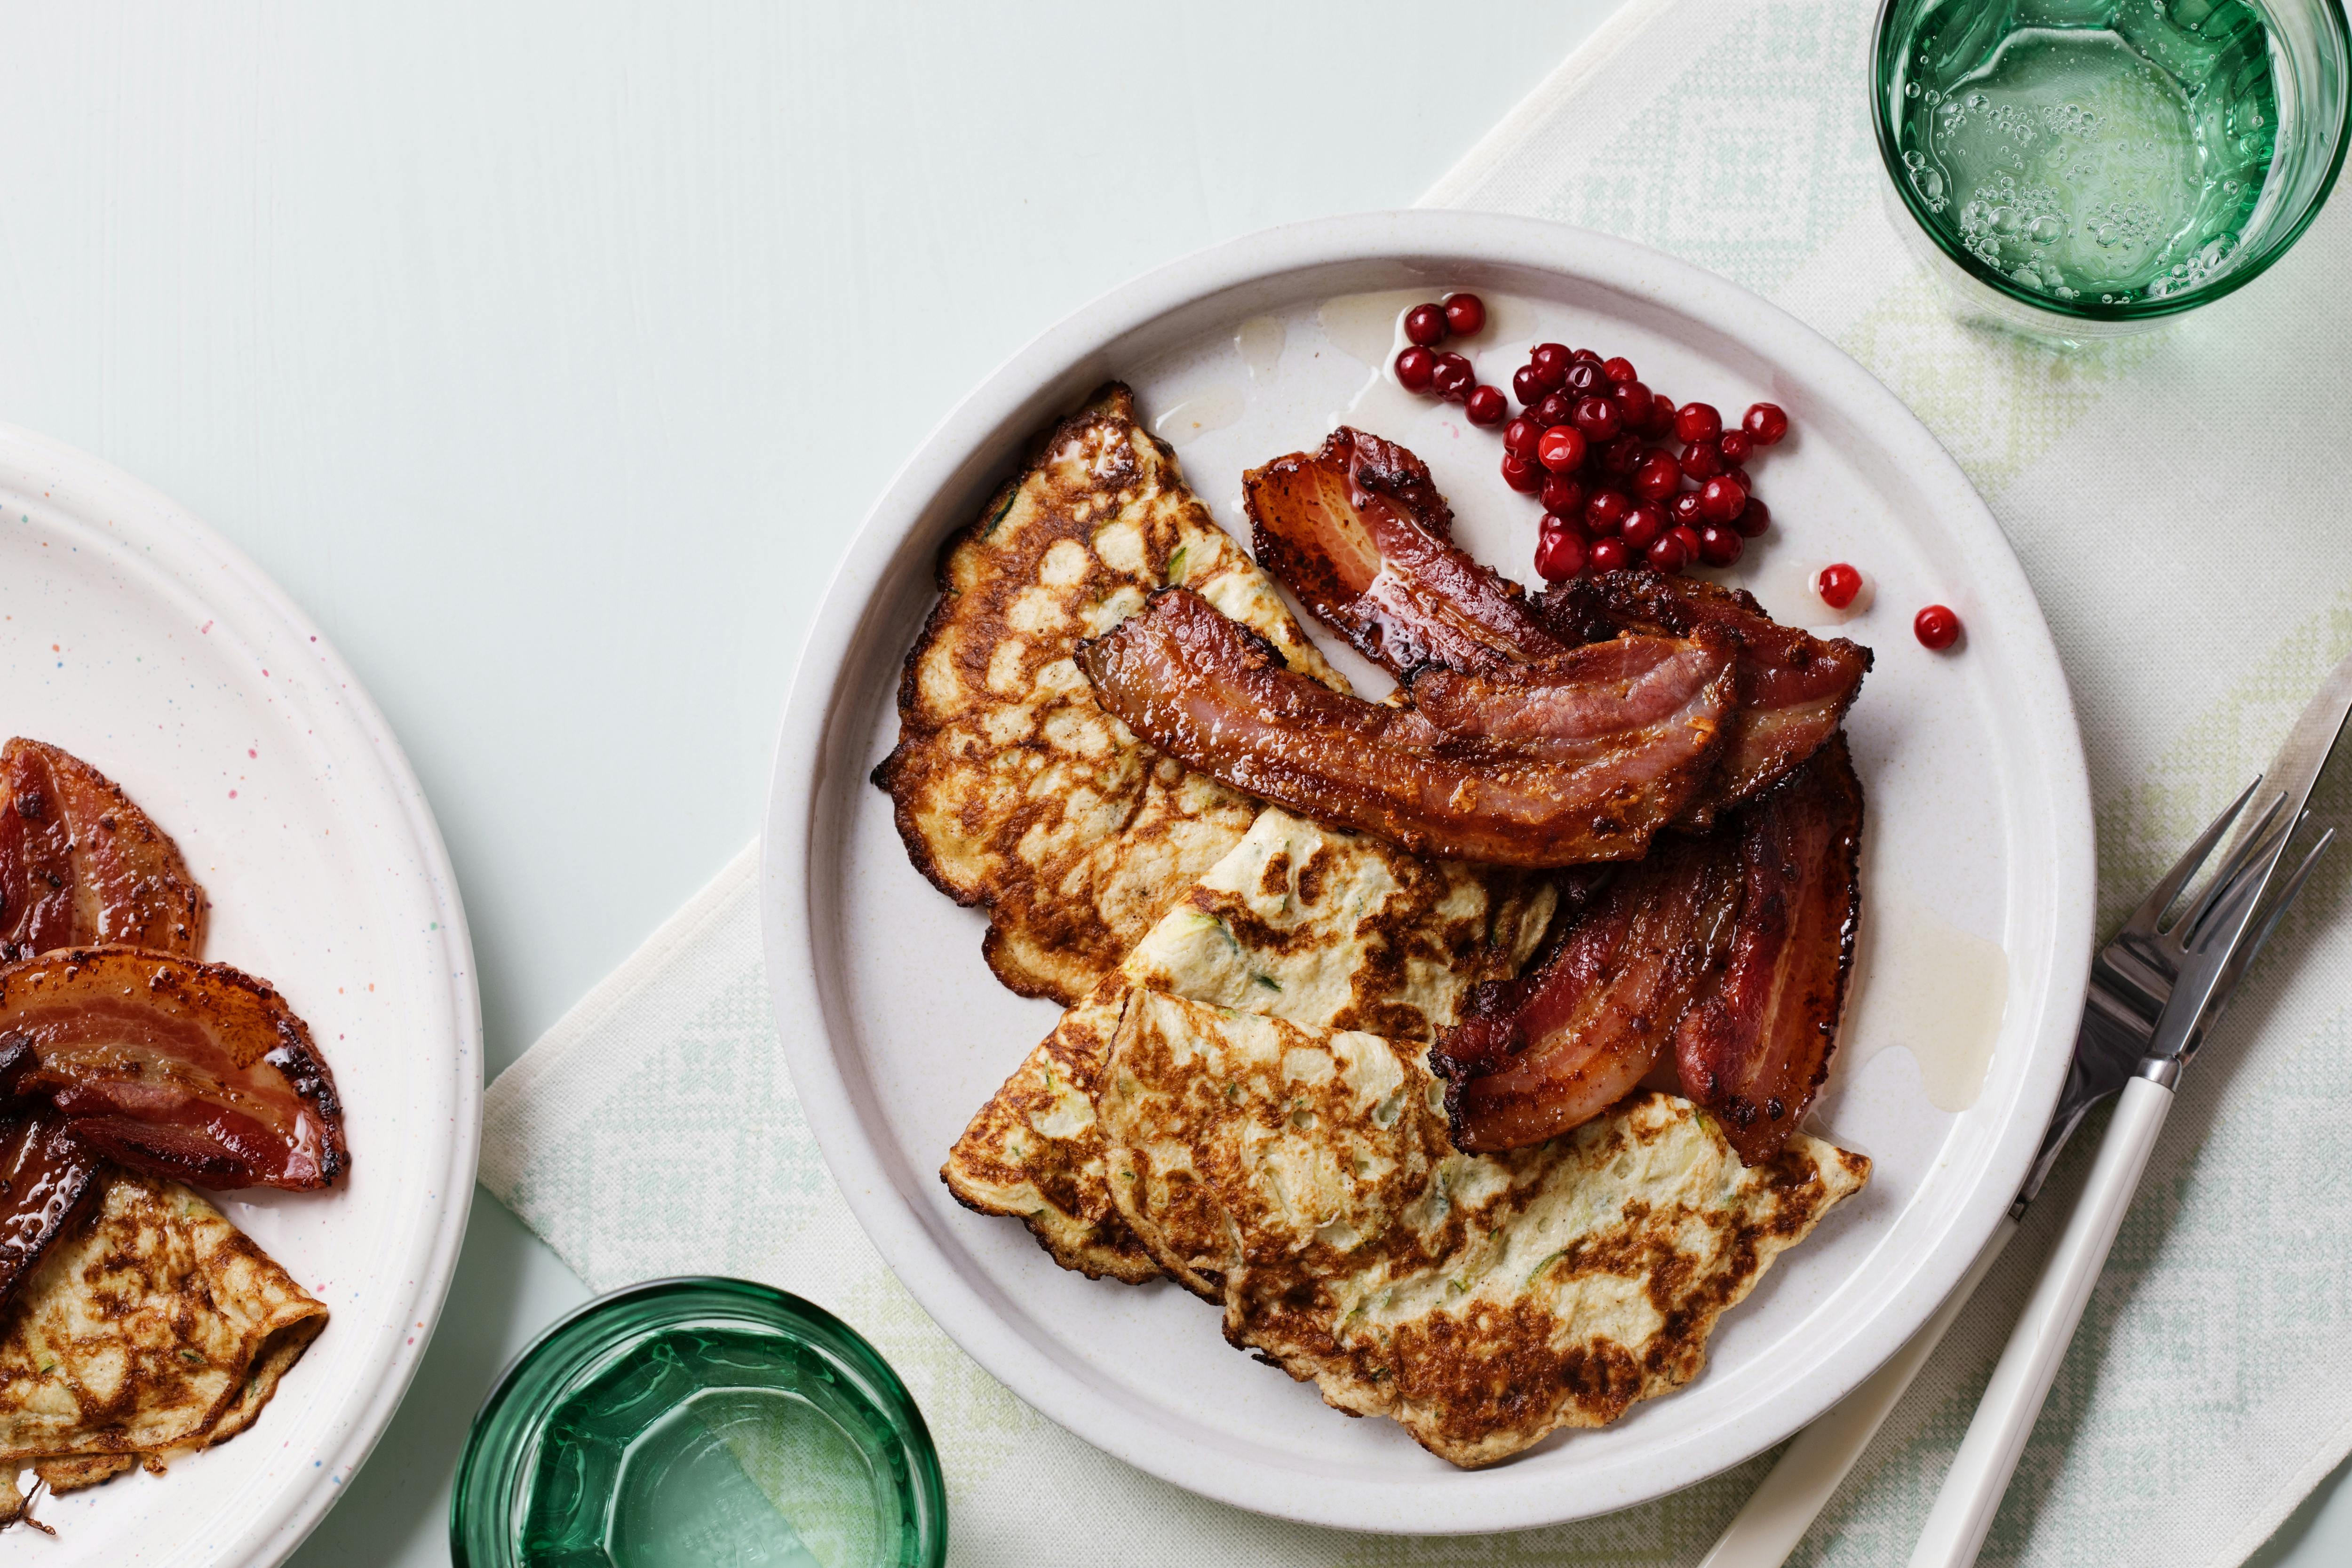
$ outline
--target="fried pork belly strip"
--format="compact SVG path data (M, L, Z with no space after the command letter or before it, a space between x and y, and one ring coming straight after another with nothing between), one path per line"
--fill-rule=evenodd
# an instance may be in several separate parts
M110 779L74 755L42 742L16 737L0 751L0 962L11 962L63 947L123 943L194 957L200 950L205 910L205 894L187 871L173 841Z
M1796 1126L1825 1079L1851 970L1860 907L1858 854L1864 811L1862 793L1842 735L1819 752L1800 775L1747 813L1738 848L1743 891L1726 966L1718 983L1684 1015L1675 1035L1675 1056L1684 1093L1723 1120L1729 1140L1749 1163L1767 1157Z
M1738 641L1738 700L1717 774L1692 804L1685 826L1705 827L1718 812L1760 795L1801 765L1836 732L1874 659L1870 650L1843 638L1823 639L1772 621L1750 594L1700 581L1643 571L1621 571L1560 584L1540 595L1536 606L1546 624L1565 639L1581 643L1627 633L1690 637L1710 629Z
M1341 426L1315 456L1295 452L1244 474L1244 503L1253 521L1254 553L1318 616L1362 653L1400 677L1429 662L1465 669L1536 660L1564 651L1566 646L1538 622L1517 589L1451 542L1452 515L1422 461L1404 447Z
M1796 1126L1825 1078L1849 972L1859 908L1858 852L1863 798L1842 737L1835 738L1794 778L1703 837L1670 837L1569 921L1548 955L1517 982L1482 986L1432 1049L1432 1067L1451 1080L1447 1102L1457 1146L1475 1152L1523 1148L1592 1120L1664 1062L1685 1096L1722 1119L1727 1138L1749 1164L1769 1158Z
M63 1117L49 1107L16 1107L0 1124L0 1301L12 1295L48 1248L85 1216L99 1193L105 1163L70 1132Z
M1637 638L1633 646L1575 649L1494 679L1433 671L1432 710L1455 722L1501 725L1516 738L1449 731L1414 708L1379 705L1340 694L1286 669L1270 647L1195 594L1171 588L1109 633L1079 645L1076 658L1102 705L1153 746L1241 791L1327 822L1376 833L1414 851L1485 864L1548 867L1639 858L1655 831L1681 813L1713 771L1733 692L1732 651L1727 644ZM1672 672L1682 700L1661 719L1622 724L1616 698L1642 678L1642 660ZM1655 711L1648 692L1635 712Z
M347 1168L340 1103L331 1073L304 1025L268 984L225 965L201 964L166 953L118 947L63 950L0 971L0 1085L19 1107L53 1106L81 1144L131 1168L217 1190L259 1185L305 1191L331 1185Z

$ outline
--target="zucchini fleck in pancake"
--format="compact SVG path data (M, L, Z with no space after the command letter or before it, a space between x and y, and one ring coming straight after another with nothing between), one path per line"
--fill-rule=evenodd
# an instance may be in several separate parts
M907 659L899 692L900 741L873 776L894 799L897 825L915 867L959 903L986 909L992 921L983 952L994 973L1016 993L1077 1004L1187 889L1242 837L1257 814L1257 803L1150 748L1099 707L1072 656L1078 641L1109 631L1162 586L1184 584L1269 641L1290 668L1340 690L1346 687L1285 607L1274 585L1185 485L1173 453L1137 423L1130 391L1114 382L1046 435L1034 459L942 552L939 601Z
M0 1334L0 1458L10 1475L30 1464L58 1491L103 1480L136 1461L159 1473L172 1458L226 1439L248 1426L327 1321L327 1310L203 1198L176 1184L115 1171L88 1227L54 1247L8 1309Z
M1599 1426L1698 1374L1714 1322L1834 1205L1864 1185L1869 1161L1800 1133L1767 1161L1745 1167L1716 1121L1679 1097L1640 1092L1567 1136L1495 1156L1464 1155L1450 1145L1442 1085L1423 1064L1423 1047L1355 1031L1313 1028L1152 993L1132 994L1103 1068L1098 1118L1111 1194L1132 1233L1160 1267L1223 1307L1226 1339L1273 1361L1341 1410L1391 1417L1432 1452L1465 1468L1496 1462L1567 1426Z
M1373 837L1328 829L1271 807L1023 1062L954 1144L940 1175L961 1203L980 1212L1019 1217L1064 1268L1140 1283L1160 1272L1118 1215L1106 1184L1095 1104L1101 1064L1134 996L1146 990L1310 1025L1372 1031L1423 1044L1455 1019L1471 985L1516 975L1543 935L1557 900L1550 880L1526 873L1419 858Z

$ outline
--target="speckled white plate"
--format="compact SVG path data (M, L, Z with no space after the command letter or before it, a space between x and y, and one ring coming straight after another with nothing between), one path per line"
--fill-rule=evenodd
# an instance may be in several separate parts
M1895 1351L1946 1295L2012 1197L2058 1090L2080 1006L2091 936L2093 853L2085 776L2064 679L2031 590L1994 522L1953 463L1900 403L1829 342L1736 285L1634 245L1557 225L1421 210L1335 219L1265 232L1174 263L1094 302L1021 351L930 435L866 519L817 616L782 726L765 837L763 895L768 968L791 1071L835 1175L877 1247L946 1331L1022 1397L1097 1446L1150 1472L1238 1506L1326 1525L1415 1533L1505 1530L1607 1512L1690 1484L1762 1451L1825 1409ZM898 671L932 598L936 552L1018 460L1025 438L1109 376L1127 379L1224 526L1246 539L1238 497L1243 468L1319 441L1341 415L1419 451L1456 510L1462 542L1508 573L1528 572L1535 509L1496 478L1499 442L1444 407L1374 384L1401 304L1457 287L1481 290L1496 321L1470 348L1485 379L1503 384L1530 342L1548 338L1630 356L1654 387L1736 411L1764 396L1788 407L1798 434L1754 465L1778 526L1732 574L1784 617L1811 622L1799 590L1807 566L1848 558L1876 578L1876 608L1841 628L1879 654L1848 727L1867 793L1865 953L1835 1075L1810 1126L1875 1160L1874 1179L1721 1321L1702 1376L1602 1430L1559 1434L1507 1465L1465 1474L1423 1453L1389 1422L1345 1419L1300 1385L1229 1349L1213 1311L1173 1288L1094 1283L1055 1268L1016 1224L958 1208L935 1173L963 1123L1057 1016L1003 990L980 959L981 917L952 906L911 868L867 769L893 744ZM1950 1008L1931 999L1958 963L1978 963L1998 947L2009 979L1980 1081L1934 1039ZM1912 612L1933 600L1956 606L1969 630L1961 649L1930 655L1909 634Z
M331 1321L250 1431L156 1478L136 1472L89 1491L46 1500L37 1511L59 1537L0 1540L0 1553L56 1564L264 1564L280 1562L324 1514L390 1419L429 1338L462 1237L474 1175L479 1121L478 1005L470 949L454 879L429 807L385 721L320 634L252 563L169 500L86 455L33 434L0 426L0 731L58 743L116 779L174 838L213 901L205 956L268 977L310 1024L338 1079L354 1164L348 1184L324 1194L250 1192L215 1197L226 1213L331 1309Z

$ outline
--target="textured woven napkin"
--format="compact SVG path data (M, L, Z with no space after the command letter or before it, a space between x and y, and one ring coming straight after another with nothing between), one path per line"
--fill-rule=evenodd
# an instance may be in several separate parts
M2111 923L2273 752L2321 672L2352 648L2352 200L2342 196L2266 279L2161 334L2065 355L1952 323L1888 217L1865 106L1868 7L1850 0L1634 0L1433 191L1429 202L1553 217L1639 239L1740 280L1836 340L1916 409L1987 496L2038 588L2079 705L2096 808L2103 923ZM489 1089L481 1178L597 1289L679 1271L743 1274L810 1296L856 1323L907 1376L942 1449L960 1565L1150 1561L1257 1565L1695 1563L1769 1464L1769 1455L1667 1500L1579 1525L1478 1540L1393 1540L1281 1524L1208 1503L1106 1458L1030 1411L963 1355L908 1297L857 1229L824 1169L784 1071L761 976L750 850ZM2352 1447L2352 849L2326 865L2189 1077L1981 1559L1986 1563L2237 1564ZM2095 1122L1999 1268L1796 1556L1798 1563L1879 1564L1904 1560L2011 1324L2088 1164ZM2315 816L2352 824L2352 763L2322 784ZM1905 635L1890 605L1871 635Z

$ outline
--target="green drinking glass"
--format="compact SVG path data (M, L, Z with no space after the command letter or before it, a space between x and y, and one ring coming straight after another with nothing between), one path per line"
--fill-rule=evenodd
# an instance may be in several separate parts
M1885 0L1874 37L1872 111L1901 227L1967 317L2064 339L2109 337L2147 329L2252 282L2304 233L2331 190L2346 156L2351 38L2341 0Z
M509 1367L478 1415L456 1479L450 1542L454 1568L685 1568L757 1563L780 1568L940 1568L948 1536L941 1472L922 1416L898 1377L860 1335L812 1303L756 1283L719 1278L651 1281L599 1299L549 1330Z

